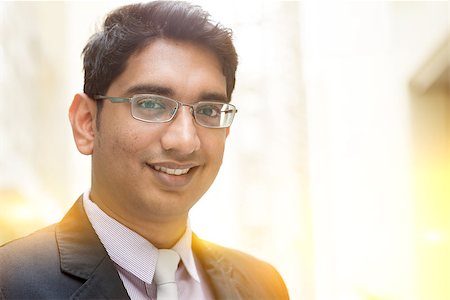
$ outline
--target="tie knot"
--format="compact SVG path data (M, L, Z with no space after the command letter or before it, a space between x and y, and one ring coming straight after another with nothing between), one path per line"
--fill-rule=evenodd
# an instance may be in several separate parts
M169 249L159 249L158 251L159 253L155 271L155 275L154 278L156 285L160 285L170 283L175 283L175 275L180 259L180 257L177 252Z

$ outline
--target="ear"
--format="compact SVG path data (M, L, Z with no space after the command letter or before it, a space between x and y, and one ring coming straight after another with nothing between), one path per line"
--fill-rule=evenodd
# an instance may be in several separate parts
M227 138L230 132L230 127L229 127L227 128L226 129L226 136Z
M94 141L96 130L96 103L85 94L83 93L79 93L75 95L72 103L69 110L69 117L72 128L74 139L77 147L80 153L87 155L93 154Z

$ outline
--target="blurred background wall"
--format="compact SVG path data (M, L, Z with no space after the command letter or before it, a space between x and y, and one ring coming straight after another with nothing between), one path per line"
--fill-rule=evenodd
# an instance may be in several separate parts
M293 299L450 300L450 169L449 2L298 2L194 1L211 12L214 18L233 29L240 62L234 99L239 111L228 140L223 167L214 185L191 212L191 225L199 235L210 240L247 251L274 264L285 278ZM90 187L90 159L78 153L72 140L67 112L74 93L83 90L82 66L80 53L88 38L101 22L105 12L127 1L75 2L0 2L0 214L0 243L19 237L60 219L79 195Z

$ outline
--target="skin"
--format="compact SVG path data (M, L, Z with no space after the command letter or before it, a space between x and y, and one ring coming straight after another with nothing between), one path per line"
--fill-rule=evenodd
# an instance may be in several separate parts
M106 99L101 114L99 129L96 125L97 108L95 102L82 92L75 95L69 114L77 149L83 154L92 156L92 182L90 198L104 211L110 216L141 235L158 248L171 248L185 231L188 213L190 209L208 189L216 177L222 162L225 143L229 130L204 128L196 123L188 107L181 107L173 120L167 123L147 123L136 120L131 116L129 103L114 104ZM226 81L219 62L215 55L206 48L188 42L163 39L158 39L130 57L125 71L111 83L106 95L120 97L129 97L138 93L157 93L190 104L203 100L226 99ZM154 166L185 169L190 168L188 174L177 176L154 170Z

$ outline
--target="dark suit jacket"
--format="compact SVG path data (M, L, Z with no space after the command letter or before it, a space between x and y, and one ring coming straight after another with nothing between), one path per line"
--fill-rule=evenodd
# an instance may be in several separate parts
M85 212L80 197L60 223L48 227L34 233L27 237L8 243L0 248L0 299L129 299L127 292L112 262L91 225ZM287 299L288 295L283 280L274 268L268 264L236 250L232 250L209 243L200 239L194 235L192 243L193 251L200 261L216 299Z

